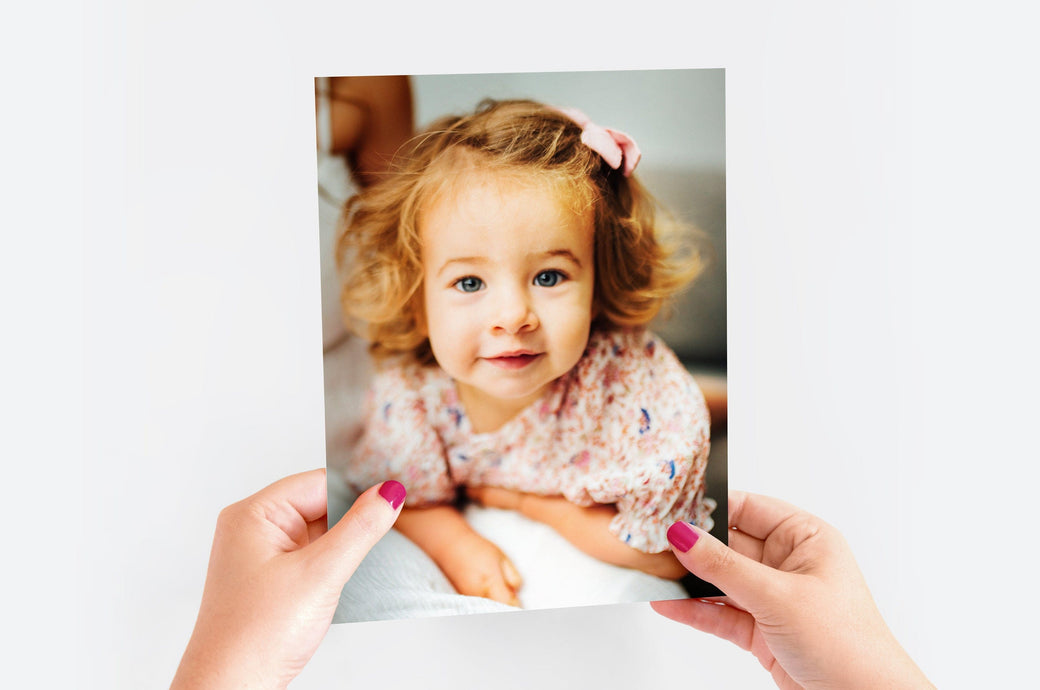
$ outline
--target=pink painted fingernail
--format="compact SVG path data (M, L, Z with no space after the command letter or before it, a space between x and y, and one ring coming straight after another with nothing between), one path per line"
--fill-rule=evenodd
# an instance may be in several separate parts
M390 505L395 510L403 503L407 493L405 488L400 482L393 480L388 480L382 484L378 492Z
M680 521L675 523L667 530L667 539L677 550L684 553L690 550L699 538L699 536L691 527L688 523Z

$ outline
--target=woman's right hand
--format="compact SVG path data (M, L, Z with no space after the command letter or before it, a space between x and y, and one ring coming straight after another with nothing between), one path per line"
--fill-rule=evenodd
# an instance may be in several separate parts
M653 602L652 608L665 616L730 641L753 653L780 688L934 688L894 638L881 616L843 535L825 521L777 499L743 492L729 492L729 548L703 530L684 522L674 523L667 533L675 555L692 573L720 588L727 597Z

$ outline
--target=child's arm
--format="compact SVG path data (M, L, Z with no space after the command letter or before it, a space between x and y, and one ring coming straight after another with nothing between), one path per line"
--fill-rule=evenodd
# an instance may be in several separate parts
M670 551L653 554L644 553L628 546L609 531L609 524L618 511L610 505L579 506L560 496L548 497L491 487L468 488L469 497L486 506L515 510L532 519L550 526L581 551L600 560L619 566L636 569L659 577L676 580L689 573Z
M456 508L450 505L439 505L426 508L404 508L394 527L425 551L437 564L460 594L483 597L515 606L520 606L517 593L522 581L515 567L496 545L476 533Z

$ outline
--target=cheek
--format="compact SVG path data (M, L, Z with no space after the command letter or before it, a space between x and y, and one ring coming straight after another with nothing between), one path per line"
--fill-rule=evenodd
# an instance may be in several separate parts
M460 339L464 340L467 329L467 323L464 317L467 312L454 304L450 296L442 293L425 299L426 311L426 335L435 349L444 352L453 352L460 349Z
M591 323L593 316L591 295L582 295L580 299L576 299L565 311L560 313L558 322L565 327L560 333L565 339L566 346L569 351L576 351L580 354L586 347L589 336Z

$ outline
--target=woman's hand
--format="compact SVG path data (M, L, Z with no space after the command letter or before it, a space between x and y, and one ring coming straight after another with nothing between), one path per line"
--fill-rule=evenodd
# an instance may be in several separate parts
M781 688L910 688L933 687L891 634L877 608L846 541L834 527L808 513L777 499L739 492L729 492L730 547L723 544L706 532L683 522L675 523L667 533L677 558L692 573L722 589L728 596L713 600L685 600L652 602L653 609L665 616L726 639L753 653Z
M315 470L284 478L250 497L223 509L218 519L199 616L171 688L247 687L284 688L304 668L331 624L341 590L369 550L393 526L406 492L399 482L388 481L363 493L343 518L331 530L326 530L327 496L325 470Z

